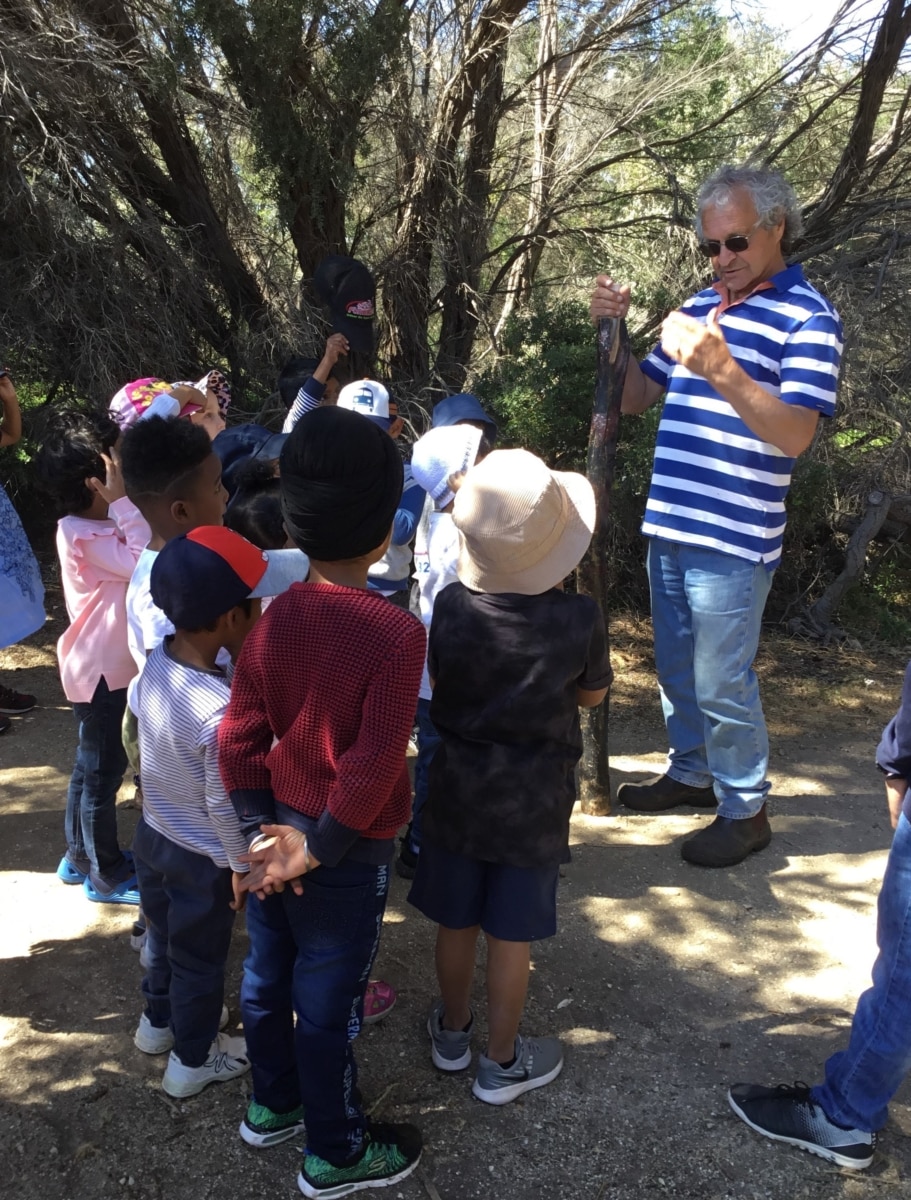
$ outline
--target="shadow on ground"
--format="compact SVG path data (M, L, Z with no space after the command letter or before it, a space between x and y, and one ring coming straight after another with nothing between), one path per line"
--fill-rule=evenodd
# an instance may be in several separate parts
M576 817L573 856L560 885L561 934L536 948L525 1030L560 1034L566 1045L566 1068L556 1083L500 1110L471 1098L469 1074L442 1077L430 1064L424 1022L434 994L431 929L407 904L407 883L395 879L377 969L400 990L396 1010L359 1039L362 1088L376 1118L415 1121L425 1132L427 1152L420 1172L387 1193L405 1200L630 1200L666 1196L729 1200L868 1200L911 1196L911 1092L899 1093L873 1169L858 1177L754 1136L728 1112L724 1089L734 1079L816 1080L826 1056L844 1041L856 995L866 984L873 955L874 902L890 836L871 759L877 736L898 691L900 664L889 663L874 691L862 684L872 668L850 663L848 705L815 709L799 679L774 687L774 839L768 850L732 870L708 873L681 862L678 844L709 818L703 815ZM298 1150L288 1145L260 1154L242 1145L236 1131L248 1097L245 1079L177 1104L159 1090L164 1061L142 1055L131 1043L140 1010L138 961L127 940L133 913L90 903L56 881L65 785L73 748L73 728L43 651L42 660L15 677L54 703L17 722L0 749L0 1150L11 1192L54 1200L102 1200L106 1197L185 1200L293 1197ZM612 732L616 784L660 768L663 749L660 716L638 642L631 647ZM229 967L232 1024L239 1018L236 1001L246 934L239 920ZM4 678L23 647L0 657ZM125 837L137 813L121 810ZM474 1048L484 1044L481 1019Z

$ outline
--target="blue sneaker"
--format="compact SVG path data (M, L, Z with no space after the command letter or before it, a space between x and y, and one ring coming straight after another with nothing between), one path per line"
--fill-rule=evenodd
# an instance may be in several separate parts
M88 875L88 869L84 871L75 866L65 855L60 861L56 871L56 875L64 884L73 885L82 884L86 879ZM86 868L88 868L88 861L86 862Z
M87 875L82 884L84 893L89 900L98 903L126 904L139 906L141 901L138 882L135 875L131 875L129 878L115 885L111 889L102 890L96 887Z
M78 866L65 855L61 860L56 871L57 877L64 883L70 885L82 884L89 875L90 871L90 864L88 859L80 860L84 863L84 867ZM131 869L133 869L133 853L129 850L123 850L122 855Z

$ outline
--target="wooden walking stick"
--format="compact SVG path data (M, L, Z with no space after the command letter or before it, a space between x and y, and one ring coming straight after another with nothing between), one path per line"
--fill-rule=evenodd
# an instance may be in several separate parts
M613 483L622 394L629 360L630 346L625 321L603 318L598 321L597 346L597 380L588 445L587 476L593 487L597 503L597 524L588 553L580 566L578 580L579 590L595 599L599 604L607 627L608 613L607 600L608 586L607 549L611 491ZM604 817L612 812L608 758L609 694L598 708L581 710L583 751L579 776L582 813Z

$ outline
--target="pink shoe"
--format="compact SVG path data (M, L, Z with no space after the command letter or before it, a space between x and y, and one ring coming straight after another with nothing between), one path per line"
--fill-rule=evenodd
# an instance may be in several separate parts
M363 1024L370 1024L375 1023L384 1018L394 1008L397 998L397 992L390 984L382 980L370 980L366 989L364 1003Z

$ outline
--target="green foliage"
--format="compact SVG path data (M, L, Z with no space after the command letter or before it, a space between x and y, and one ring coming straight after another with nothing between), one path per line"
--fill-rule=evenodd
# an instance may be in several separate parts
M587 444L596 377L596 335L583 304L564 300L548 307L540 304L511 319L503 331L500 360L476 379L474 386L496 417L501 429L501 444L520 446L533 451L557 469L585 471ZM648 611L648 597L639 530L650 480L655 436L660 413L656 407L639 417L621 419L611 511L610 554L612 592L621 597L622 608Z
M307 219L317 228L332 229L334 220L344 237L344 216L325 210L355 187L357 150L375 114L371 105L374 91L387 87L407 25L407 9L397 4L364 5L353 0L339 0L328 4L315 0L265 0L253 6L240 6L232 0L177 0L175 35L188 52L186 65L215 45L222 51L230 81L249 111L255 167L271 180L280 219L292 224L301 203L308 208Z
M527 448L561 469L584 469L585 456L595 377L595 341L593 327L580 304L564 301L548 307L536 307L511 319L502 334L500 361L478 378L476 387L501 424L503 442Z
M596 378L596 337L585 307L579 302L563 301L547 306L540 303L510 319L502 334L501 356L495 365L477 377L476 388L493 410L501 426L503 442L531 450L557 468L584 471L589 428ZM649 480L659 411L653 410L638 418L621 420L616 469L616 487L644 502Z
M891 645L908 649L911 644L911 564L906 563L903 569L893 569L871 582L866 580L850 589L842 601L838 617L838 623L865 637L871 637Z
M905 67L892 68L871 141L849 145L871 62L859 73L847 41L790 65L785 41L761 22L734 19L713 0L645 0L451 5L442 0L256 0L170 0L102 6L88 0L9 0L0 56L6 102L0 136L0 260L11 283L0 295L0 323L27 413L25 438L0 466L18 487L26 481L30 448L62 399L104 404L122 380L144 374L194 378L215 361L230 375L238 412L255 413L288 352L317 349L324 317L302 287L324 254L348 250L373 266L379 286L380 350L404 411L472 375L503 426L504 442L527 446L561 469L583 468L595 377L595 341L583 297L595 272L606 270L633 289L629 325L647 350L665 314L707 280L709 267L696 253L692 229L694 193L701 179L724 161L771 162L785 170L805 204L809 230L799 250L808 272L845 317L847 349L838 416L798 466L789 502L790 525L773 601L785 612L817 596L844 562L845 514L858 512L871 488L911 493L909 320L911 311L911 229L906 201L911 122ZM640 518L649 481L658 411L621 421L612 509L612 566L625 602L642 602ZM880 565L870 593L904 602L904 575ZM834 173L843 182L835 207L824 202Z

